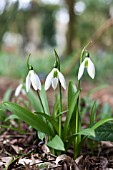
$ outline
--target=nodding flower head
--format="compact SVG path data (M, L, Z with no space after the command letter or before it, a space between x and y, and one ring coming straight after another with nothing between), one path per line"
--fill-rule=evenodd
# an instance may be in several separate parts
M41 90L41 82L38 76L34 71L31 65L31 71L30 69L26 78L26 89L27 93L30 89L31 85L33 86L34 90L37 90L35 91L40 90Z
M48 90L51 84L52 84L53 89L55 90L56 89L58 84L58 80L59 80L63 88L66 89L66 84L64 76L62 74L57 68L53 68L53 69L49 74L46 79L45 84L45 90Z
M21 92L24 96L26 93L25 88L23 83L22 83L18 85L15 91L15 95L14 93L15 97L18 97Z
M88 56L84 59L79 68L78 76L78 80L80 80L83 75L84 71L85 67L86 68L89 75L93 80L95 76L95 67L93 63L89 57L89 53L88 52Z

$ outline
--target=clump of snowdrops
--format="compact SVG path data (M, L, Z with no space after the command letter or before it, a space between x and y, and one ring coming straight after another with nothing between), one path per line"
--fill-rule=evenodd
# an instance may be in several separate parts
M74 158L77 158L79 156L82 146L84 142L87 138L97 139L98 135L94 131L107 122L113 120L113 118L105 118L100 120L97 123L95 119L96 115L96 101L92 106L90 114L90 121L85 129L81 126L82 124L80 108L80 101L79 97L81 92L81 87L80 82L85 70L86 70L89 76L94 80L95 74L95 67L90 57L89 53L86 49L89 44L89 42L83 49L80 56L80 64L78 74L78 84L76 88L75 82L70 81L67 86L65 78L61 72L60 67L61 67L60 63L60 59L55 49L54 51L55 55L55 62L51 72L48 75L45 81L45 85L42 85L40 80L38 76L35 72L32 65L30 65L29 60L29 56L27 61L28 71L25 84L21 83L17 88L15 92L17 98L21 91L22 93L27 95L31 103L34 108L35 112L33 112L27 107L25 108L15 103L9 102L4 102L3 104L5 107L7 109L18 117L32 127L37 130L38 135L41 140L47 139L46 144L51 150L53 153L57 154L66 153L69 148L73 146L74 154ZM50 87L51 85L54 91L57 87L59 92L55 99L54 106L51 114L50 111L46 94L46 92ZM62 101L64 90L66 90L67 94L67 110L63 110ZM65 112L66 115L65 122L62 122L62 117ZM37 92L35 93L31 90L31 85L33 88L33 90Z

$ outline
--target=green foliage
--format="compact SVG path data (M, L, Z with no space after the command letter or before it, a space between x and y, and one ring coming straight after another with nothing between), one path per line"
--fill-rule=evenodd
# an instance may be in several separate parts
M98 127L95 131L95 137L90 136L89 138L94 139L92 140L103 141L109 141L113 142L113 123L104 123L104 124Z
M78 87L76 87L74 83L71 81L69 81L68 90L67 111L62 110L62 94L63 96L60 80L59 83L59 93L56 98L53 109L52 114L50 114L47 97L43 86L42 85L42 89L39 93L36 89L37 95L32 90L27 93L27 96L29 100L30 104L29 109L25 105L25 108L14 103L6 101L10 98L9 97L10 91L5 94L7 94L5 98L4 102L2 106L6 109L7 109L14 114L10 117L5 120L15 119L19 118L38 131L38 135L43 141L44 136L48 135L48 140L47 145L51 148L56 151L56 153L60 154L62 152L57 152L59 151L66 152L68 148L72 145L74 148L74 158L76 158L80 153L80 151L84 142L87 138L91 139L100 140L105 138L109 131L110 134L112 132L111 127L107 124L106 123L110 121L113 121L113 117L105 117L97 121L96 118L97 107L97 103L95 100L95 102L90 100L89 96L99 90L106 87L105 85L103 86L98 87L94 89L87 94L86 98L84 98L85 102L88 102L89 116L89 122L86 123L86 128L82 128L82 123L84 123L82 120L82 113L86 114L87 112L87 108L85 111L81 108L80 101L80 91L81 93L80 79L78 82ZM55 55L55 69L57 66L57 68L60 73L60 60L58 55L56 51L54 49ZM86 48L89 44L89 42L83 49L81 53L80 60L80 64L81 64L87 51ZM62 125L62 116L64 112L66 112L66 118L64 123ZM105 107L103 112L109 112L108 108ZM35 111L36 112L31 112L31 105ZM0 113L3 118L3 113L1 108ZM109 140L112 140L112 135L110 135ZM106 131L105 126L107 126L108 125L107 131L106 133L105 129ZM51 78L50 76L50 81L52 81ZM105 133L103 136L103 132ZM16 117L13 116L16 115ZM63 75L62 76L64 79Z
M55 135L54 134L54 133L42 118L42 117L38 115L35 113L30 112L28 109L23 108L20 106L14 103L9 102L5 102L4 104L6 108L12 112L12 113L17 115L19 118L23 120L37 130L47 134L51 136Z
M47 145L51 148L52 148L56 150L65 151L64 144L60 137L57 135L52 139L52 140L47 143Z
M10 88L5 92L3 99L3 102L8 101L10 100L11 94L13 90L14 89Z
M39 102L39 100L36 94L31 90L27 93L27 95L28 99L34 110L40 112L42 110L40 105L38 104Z
M64 126L64 131L65 133L63 134L67 135L70 128L69 126L71 125L70 123L71 117L72 119L73 114L75 114L74 110L77 102L78 96L79 98L80 91L77 91L77 90L74 84L72 83L74 82L69 82L68 93L68 112L66 118L66 120ZM75 125L75 121L73 118L74 123ZM71 123L73 124L72 121Z
M102 106L101 113L99 116L100 119L112 117L112 113L111 108L108 104L104 103Z
M90 121L90 125L91 124L95 123L96 113L97 105L95 101L91 109Z

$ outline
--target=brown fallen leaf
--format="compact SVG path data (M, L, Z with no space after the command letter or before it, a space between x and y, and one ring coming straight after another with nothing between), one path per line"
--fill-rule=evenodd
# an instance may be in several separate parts
M12 157L1 157L1 159L3 163L5 166L6 168L12 160Z
M71 163L72 161L71 157L68 156L64 154L61 155L56 158L56 162L55 160L56 165L60 162L65 161L63 162Z

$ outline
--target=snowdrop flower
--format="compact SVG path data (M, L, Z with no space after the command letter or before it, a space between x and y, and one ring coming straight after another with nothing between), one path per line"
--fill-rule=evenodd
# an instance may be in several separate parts
M30 89L32 83L33 88L37 91L38 89L41 90L41 84L40 80L38 76L34 71L35 70L30 70L26 78L26 91L28 92Z
M24 96L26 93L26 92L24 88L24 84L22 83L18 85L15 91L15 95L14 93L15 97L18 97L21 92Z
M57 68L53 68L53 69L49 74L46 79L45 84L45 90L48 90L51 84L52 84L53 89L55 90L56 89L58 84L58 80L59 80L63 88L66 89L66 84L64 76L62 74Z
M93 63L89 57L86 57L82 63L81 64L79 68L78 76L78 80L80 80L83 75L84 71L85 67L86 68L89 75L93 80L95 76L95 67Z

